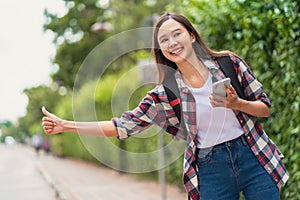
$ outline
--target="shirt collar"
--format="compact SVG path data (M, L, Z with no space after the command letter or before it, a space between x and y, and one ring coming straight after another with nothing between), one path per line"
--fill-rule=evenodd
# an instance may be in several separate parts
M210 59L201 59L201 60L203 63L208 69L212 76L213 76L213 75L219 68L215 61ZM175 73L175 78L179 88L179 89L183 88L182 89L186 88L187 90L187 86L183 81L182 76L178 69L177 69Z
M210 59L201 59L204 65L210 70L217 70L219 68L216 64L216 62Z

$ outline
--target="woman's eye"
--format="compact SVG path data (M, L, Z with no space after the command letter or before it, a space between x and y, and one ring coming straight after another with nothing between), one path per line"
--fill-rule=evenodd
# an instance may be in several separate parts
M167 41L167 39L165 38L163 39L162 40L161 38L160 43L163 43Z
M175 34L174 32L174 37L176 37L180 35L180 32L176 32Z

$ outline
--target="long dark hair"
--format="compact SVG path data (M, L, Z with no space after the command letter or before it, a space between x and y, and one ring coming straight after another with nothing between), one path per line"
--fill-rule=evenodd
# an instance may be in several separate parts
M197 56L200 58L214 59L215 57L226 56L224 55L235 54L229 51L220 51L218 52L213 50L209 48L200 36L198 32L193 26L189 20L184 16L176 13L165 13L159 18L154 26L152 42L152 54L154 55L157 65L159 73L159 82L160 84L164 80L167 73L168 67L170 67L173 69L177 69L177 65L173 62L167 59L163 54L160 48L157 36L158 36L158 32L160 28L164 22L170 19L172 19L178 22L184 26L189 33L194 35L195 37L195 42L193 43L193 47Z

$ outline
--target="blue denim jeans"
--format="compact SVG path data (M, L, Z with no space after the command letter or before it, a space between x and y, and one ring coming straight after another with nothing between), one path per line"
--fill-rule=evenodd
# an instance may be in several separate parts
M259 162L251 150L243 135L237 139L217 145L212 148L206 149L198 149L198 166L200 182L200 192L201 200L238 200L240 192L242 192L246 200L280 200L280 196L278 188L271 177Z

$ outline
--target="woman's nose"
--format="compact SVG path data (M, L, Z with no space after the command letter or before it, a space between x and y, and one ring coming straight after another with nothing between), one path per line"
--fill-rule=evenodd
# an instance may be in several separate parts
M177 42L174 38L170 37L169 42L169 47L173 47L176 46Z

